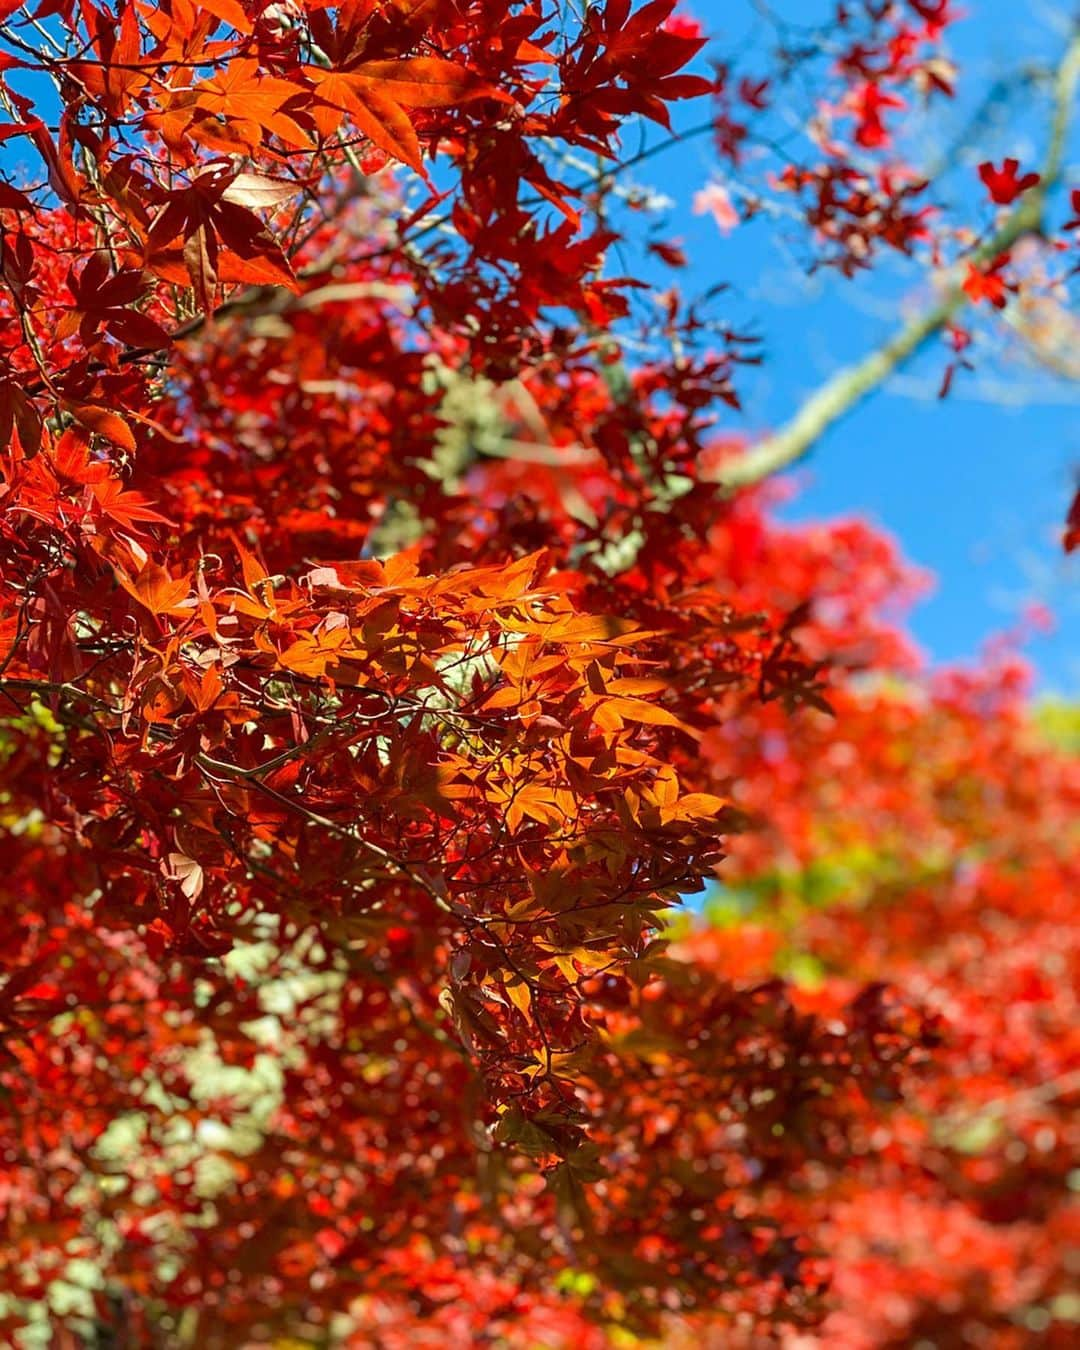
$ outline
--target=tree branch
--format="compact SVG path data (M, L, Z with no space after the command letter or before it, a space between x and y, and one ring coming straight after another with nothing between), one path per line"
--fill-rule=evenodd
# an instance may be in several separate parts
M886 343L855 364L839 371L818 390L786 425L722 469L723 485L734 488L752 485L804 458L826 431L880 385L930 338L945 327L969 301L955 272L941 300L903 326ZM1054 80L1054 111L1049 142L1039 184L1028 192L988 241L964 259L964 263L984 264L1010 250L1022 237L1040 231L1047 196L1061 174L1072 104L1080 75L1080 29L1067 48Z

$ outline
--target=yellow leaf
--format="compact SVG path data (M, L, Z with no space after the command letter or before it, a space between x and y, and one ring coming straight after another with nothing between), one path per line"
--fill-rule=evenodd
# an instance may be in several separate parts
M508 997L523 1015L531 1022L531 1009L532 1001L531 990L526 983L519 981L512 983L507 982L504 987Z
M691 793L666 806L663 814L666 820L687 819L707 819L716 817L728 804L725 799L706 793Z
M613 956L607 952L595 952L583 947L578 947L573 950L573 958L580 964L595 971L604 970L610 967L613 963Z
M642 723L674 726L684 730L684 724L668 710L658 705L634 698L619 697L606 700L607 709L625 719Z
M554 957L555 963L569 985L577 985L579 978L578 973L572 957L565 954L559 954Z

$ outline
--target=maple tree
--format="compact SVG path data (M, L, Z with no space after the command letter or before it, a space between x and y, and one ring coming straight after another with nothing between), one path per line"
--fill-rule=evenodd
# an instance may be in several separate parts
M669 0L560 9L508 0L351 0L347 3L45 0L0 6L0 136L34 164L0 183L0 436L3 458L0 606L5 903L0 912L0 1208L4 1335L91 1344L121 1332L134 1344L610 1344L613 1337L752 1337L825 1323L826 1344L891 1342L856 1311L864 1282L895 1281L902 1337L945 1304L926 1284L926 1255L859 1264L881 1190L906 1199L914 1231L945 1216L970 1254L949 1292L952 1318L973 1317L982 1273L1005 1268L993 1309L1003 1322L1062 1291L1068 1006L1035 969L1072 891L1062 827L1076 779L1030 732L1009 667L930 689L867 693L859 677L911 674L888 608L914 585L887 543L859 524L799 533L776 525L761 478L798 458L842 409L931 334L947 332L957 367L971 355L959 315L1064 284L1020 275L1011 251L1044 228L1064 272L1075 220L1050 229L1066 134L1057 116L1043 166L984 163L978 177L996 214L982 238L917 203L926 186L888 156L905 98L949 96L946 2L841 8L835 101L820 112L813 165L789 160L768 190L798 204L819 259L855 275L885 249L923 251L947 269L944 298L876 363L763 443L747 446L717 431L754 343L699 307L608 273L638 204L618 192L626 128L644 119L668 130L674 104L703 99L719 154L737 166L774 100L771 84L704 63L702 34ZM785 888L841 851L855 873L798 931L823 979L784 981ZM761 914L731 935L679 930L667 914L715 878L760 891ZM1004 1005L983 1018L965 944L984 905L997 914L985 980L1016 979L1033 1006L1021 1052ZM1074 42L1054 89L1068 103L1080 64ZM1013 940L1031 883L1040 924ZM857 762L840 791L815 770ZM679 246L652 238L651 253L678 270ZM704 204L722 224L736 209L713 193ZM1003 1079L1027 1084L998 1107Z
M846 1177L811 1176L795 1195L779 1194L776 1202L798 1212L832 1258L832 1307L810 1344L856 1346L1069 1344L1075 1333L1076 1139L1076 792L1075 727L1062 739L1029 703L1030 671L1005 648L989 653L981 670L946 670L926 680L891 675L837 695L834 720L816 716L782 723L766 711L753 733L715 738L715 771L740 783L738 801L760 824L734 841L710 927L692 931L685 940L694 960L732 978L760 978L778 970L801 978L808 1006L823 1014L862 980L893 981L942 1015L945 1032L932 1066L888 1121L868 1116L854 1150L873 1159ZM775 736L786 739L782 795L754 763Z

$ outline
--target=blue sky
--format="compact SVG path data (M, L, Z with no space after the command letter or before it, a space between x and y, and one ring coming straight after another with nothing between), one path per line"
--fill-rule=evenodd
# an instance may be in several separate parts
M859 512L897 536L906 555L936 574L936 588L911 616L914 633L928 655L943 662L975 657L984 639L1014 625L1028 602L1046 602L1057 614L1057 630L1027 644L1042 689L1075 695L1080 689L1080 647L1074 638L1080 610L1077 564L1062 557L1059 534L1080 460L1080 388L1013 365L984 363L976 377L961 378L948 401L934 397L946 358L935 347L891 385L878 392L826 435L798 474L806 489L784 514L793 520ZM709 218L690 214L693 191L721 170L706 138L690 140L642 166L639 179L675 200L669 231L685 239L692 266L679 282L690 293L728 281L734 308L763 335L765 361L760 373L741 376L745 429L760 432L784 422L827 376L880 343L921 290L918 267L889 264L878 277L848 281L831 272L806 279L768 221L741 226L724 239ZM962 71L956 102L939 101L914 136L932 151L951 144L991 81L1027 61L1054 62L1064 46L1062 19L1069 6L1009 0L966 0L968 19L951 30L950 46ZM1038 162L1045 139L1045 104L1023 95L980 130L974 148L956 156L945 189L982 224L986 209L974 168L979 159L1016 155L1030 167ZM751 22L750 0L688 0L687 8L718 38L710 52L719 57L740 51L740 65L752 70L762 30ZM813 0L777 0L770 8L787 20L806 21L823 8ZM1080 187L1075 133L1067 182Z

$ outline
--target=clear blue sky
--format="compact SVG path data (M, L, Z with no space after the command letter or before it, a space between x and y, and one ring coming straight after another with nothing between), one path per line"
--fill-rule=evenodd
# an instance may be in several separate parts
M877 393L827 434L800 475L807 488L786 513L791 519L860 513L897 536L906 555L936 574L936 589L911 618L915 634L932 659L948 661L976 656L983 639L1013 625L1027 602L1047 602L1057 615L1057 631L1027 645L1043 689L1072 695L1080 691L1080 645L1076 641L1080 570L1060 553L1060 530L1080 460L1080 388L1001 364L961 381L944 403L933 397L945 360L937 347L897 382ZM919 294L919 271L909 265L890 265L880 277L850 282L830 272L808 280L778 243L775 224L757 221L722 238L710 218L690 214L692 192L720 168L707 140L699 137L641 166L638 178L676 201L669 232L685 239L692 269L679 280L687 291L701 291L720 281L731 283L731 306L764 336L765 363L759 374L742 375L746 429L760 431L782 423L828 375L876 345L897 325L901 305ZM963 72L955 103L938 102L918 136L931 148L951 144L990 81L1028 61L1054 61L1064 47L1063 17L1074 5L1000 0L965 0L967 19L951 30L950 46ZM949 182L955 202L976 185L975 161L1013 154L1034 165L1045 142L1044 106L1023 95L977 138L978 151L957 157ZM709 51L718 57L741 52L740 67L753 68L757 37L750 0L687 0L686 6L718 39ZM788 19L806 21L822 8L813 0L775 0L771 9ZM1074 133L1068 183L1080 186ZM984 210L980 190L969 198L974 222ZM976 396L988 381L997 384L992 401ZM702 120L699 109L681 124Z

